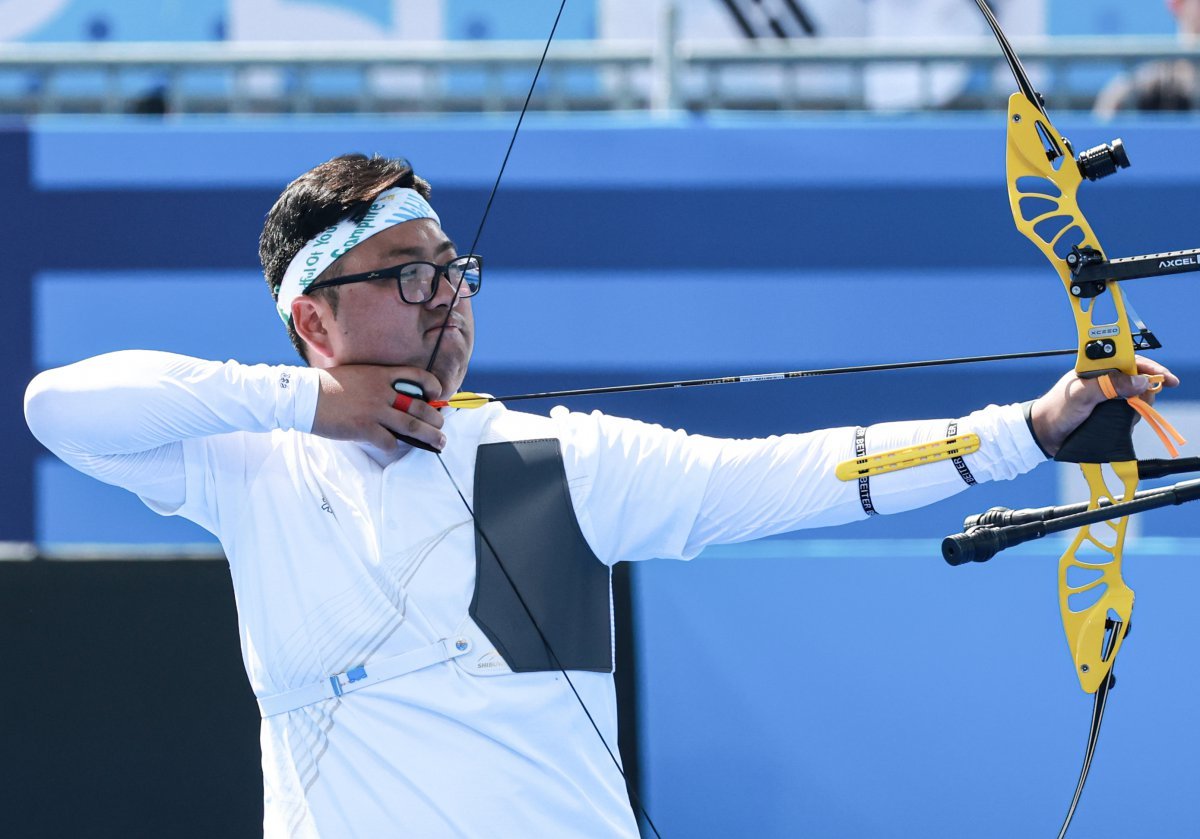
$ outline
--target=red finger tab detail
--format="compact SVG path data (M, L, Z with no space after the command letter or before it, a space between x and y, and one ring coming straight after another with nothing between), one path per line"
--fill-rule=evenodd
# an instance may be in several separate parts
M398 393L393 401L392 406L395 409L403 412L407 412L413 401L413 397L403 393Z

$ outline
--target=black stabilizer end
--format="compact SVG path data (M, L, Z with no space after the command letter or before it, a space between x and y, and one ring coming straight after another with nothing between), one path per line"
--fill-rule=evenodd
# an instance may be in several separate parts
M973 527L965 532L947 536L942 543L942 554L945 561L953 567L971 562L984 562L996 555L1004 546L1000 537L1000 531L993 527Z

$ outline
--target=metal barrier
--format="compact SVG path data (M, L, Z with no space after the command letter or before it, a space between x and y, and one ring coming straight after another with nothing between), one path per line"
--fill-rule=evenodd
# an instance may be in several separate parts
M487 112L519 109L529 75L545 45L535 42L206 43L0 44L0 114L85 113L308 113ZM916 108L968 109L1001 107L1012 85L993 41L974 38L961 43L846 39L763 42L677 41L666 36L657 43L555 42L532 107L541 110L846 110L866 107L865 78L880 68L903 68L920 80ZM1152 59L1184 59L1200 65L1200 47L1161 37L1032 40L1015 45L1037 79L1055 94L1055 108L1089 108L1101 86L1111 77ZM966 73L963 88L946 102L935 99L932 78L945 67Z

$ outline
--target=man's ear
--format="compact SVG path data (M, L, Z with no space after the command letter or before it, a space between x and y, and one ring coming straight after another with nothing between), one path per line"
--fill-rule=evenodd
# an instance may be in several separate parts
M334 352L331 338L334 316L331 308L325 300L319 297L301 295L292 302L292 319L295 330L308 346L310 352L327 359L333 358Z

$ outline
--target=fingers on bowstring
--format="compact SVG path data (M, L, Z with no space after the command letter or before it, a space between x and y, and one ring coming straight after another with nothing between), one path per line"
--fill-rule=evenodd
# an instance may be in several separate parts
M392 402L393 414L390 418L392 422L399 422L428 425L439 430L443 425L445 420L439 409L432 407L425 401L403 394L396 394Z
M432 407L425 402L411 397L405 394L396 394L390 410L382 423L389 433L397 437L408 437L428 443L439 451L445 447L446 438L439 430L444 422L444 418L438 409Z

